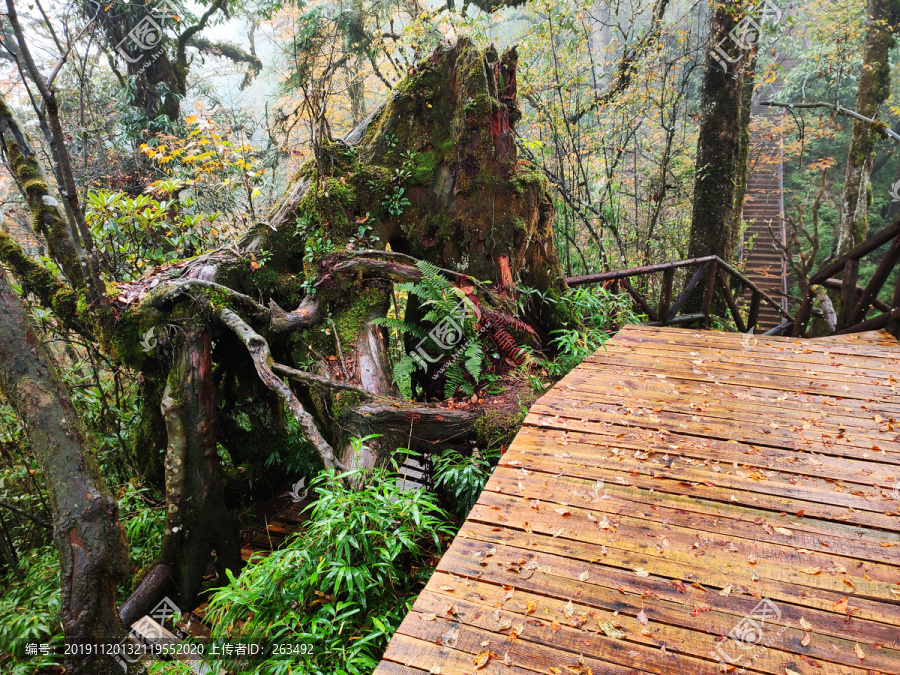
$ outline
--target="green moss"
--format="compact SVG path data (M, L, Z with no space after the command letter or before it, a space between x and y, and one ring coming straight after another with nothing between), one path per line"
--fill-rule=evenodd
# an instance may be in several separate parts
M339 419L344 411L360 404L365 400L360 394L354 392L338 391L332 397L332 414L335 419Z
M375 286L364 290L355 298L348 305L335 319L335 325L343 348L347 349L349 345L353 345L365 326L371 319L376 308L384 304L386 295L381 287Z
M501 445L508 446L520 427L523 417L523 413L519 411L485 410L483 414L476 420L474 429L481 447L491 447L495 448Z

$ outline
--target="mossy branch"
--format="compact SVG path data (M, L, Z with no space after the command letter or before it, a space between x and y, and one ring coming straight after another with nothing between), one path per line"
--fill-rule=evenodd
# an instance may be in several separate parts
M268 313L267 309L251 297L220 284L211 281L200 279L187 279L169 283L148 295L147 303L158 309L175 300L186 293L190 287L201 287L225 293L239 302L249 306L260 313Z
M93 337L93 329L89 322L84 321L78 310L78 294L62 281L52 272L31 258L20 245L6 232L0 231L0 260L13 274L24 287L38 297L42 306L53 311L62 322L68 327L89 339Z
M267 341L257 333L235 312L226 308L222 308L217 311L217 315L221 322L233 331L238 338L247 348L260 378L287 406L305 432L307 437L321 457L326 468L332 468L345 471L345 467L335 456L332 448L319 431L312 416L306 411L289 386L276 375L272 368L273 362Z

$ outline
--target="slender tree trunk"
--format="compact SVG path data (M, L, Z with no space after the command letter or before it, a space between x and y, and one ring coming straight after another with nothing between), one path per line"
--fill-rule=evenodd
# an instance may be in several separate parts
M47 482L54 511L53 537L60 556L62 594L61 619L67 643L119 644L127 635L119 616L115 599L116 586L130 571L123 527L119 523L117 502L104 484L99 467L89 448L78 416L44 346L37 337L18 297L12 290L5 276L0 273L0 388L20 419ZM121 675L122 669L112 656L93 654L68 657L67 671L82 674ZM137 672L142 669L137 664L129 672Z
M729 261L735 248L737 231L735 226L741 206L737 199L744 194L741 179L746 180L746 171L749 113L749 99L752 94L753 70L753 55L742 51L728 36L744 15L746 0L729 0L720 4L710 17L710 44L719 45L733 58L741 60L726 72L711 49L708 53L701 95L701 121L698 142L692 221L688 257L697 257L715 254Z
M166 478L166 525L160 563L172 566L175 584L182 598L184 608L192 609L196 603L211 550L215 550L217 572L224 583L226 568L236 574L241 566L240 549L236 524L225 504L222 487L221 469L217 452L215 392L212 375L211 340L209 331L187 326L182 343L177 347L175 361L169 374L161 405L168 434L168 445L165 468Z
M880 136L877 126L856 119L853 126L847 161L844 187L842 195L838 234L833 253L833 257L840 257L866 238L868 230L869 183L872 171L875 145ZM868 0L868 25L865 43L865 50L857 95L856 112L871 119L877 119L880 107L888 100L890 92L890 72L889 53L896 42L891 30L900 22L900 0Z
M710 19L709 41L712 47L708 52L701 94L701 120L698 141L692 218L688 257L716 255L727 261L731 260L737 244L741 210L746 181L749 146L749 113L754 79L755 47L747 50L728 36L745 15L750 3L745 0L727 0L718 4ZM702 302L698 293L686 304L686 311L696 311ZM716 56L726 52L728 61L733 61L726 70L723 60Z

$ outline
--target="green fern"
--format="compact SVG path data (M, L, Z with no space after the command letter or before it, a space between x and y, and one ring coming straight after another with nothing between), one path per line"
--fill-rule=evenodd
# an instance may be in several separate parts
M421 340L428 338L431 327L440 324L451 317L463 332L457 345L466 347L462 354L446 354L451 360L443 369L445 380L444 392L447 399L461 390L470 397L475 391L467 379L467 375L477 384L481 375L485 356L476 328L473 316L477 314L476 306L463 290L450 283L436 266L426 261L418 261L416 265L423 277L415 282L405 282L398 285L399 289L419 298L423 312L420 322L415 324L396 318L383 317L373 320L372 323L395 331L399 334L409 334ZM428 370L429 366L421 357L407 354L394 366L393 379L398 384L407 379L418 369ZM459 311L461 304L465 315Z
M482 369L484 362L485 355L480 342L474 341L468 347L464 353L465 360L464 364L466 370L477 384L481 375Z
M412 323L393 317L380 317L371 321L372 324L380 326L397 331L402 334L408 333L423 340L427 335L427 331L422 327Z

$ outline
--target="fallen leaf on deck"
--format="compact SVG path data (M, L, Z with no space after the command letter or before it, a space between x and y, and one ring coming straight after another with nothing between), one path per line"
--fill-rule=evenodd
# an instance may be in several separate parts
M804 618L806 617L801 617L799 621L800 625L806 630L810 630L812 629L812 625Z
M809 645L811 641L811 637L809 633L805 633L803 638L801 641L801 646L805 646L804 647Z
M643 609L638 613L637 618L638 620L641 625L647 625L649 621L649 620L646 613Z
M589 578L589 574L586 570L579 575L579 580L583 582L587 580Z
M476 670L482 669L486 666L490 659L490 650L481 650L474 658L474 663Z
M857 656L860 660L864 660L866 657L865 653L863 651L858 643L856 643L854 650Z
M782 527L773 527L773 530L778 533L786 536L790 536L794 535L792 531L786 528Z
M637 576L643 578L649 577L649 572L642 568L635 568L634 571Z
M608 622L599 622L599 626L602 631L609 637L616 639L621 639L625 637L625 632L618 629L613 626Z
M564 615L568 618L571 618L574 614L574 608L573 604L571 600L569 600L563 611Z

